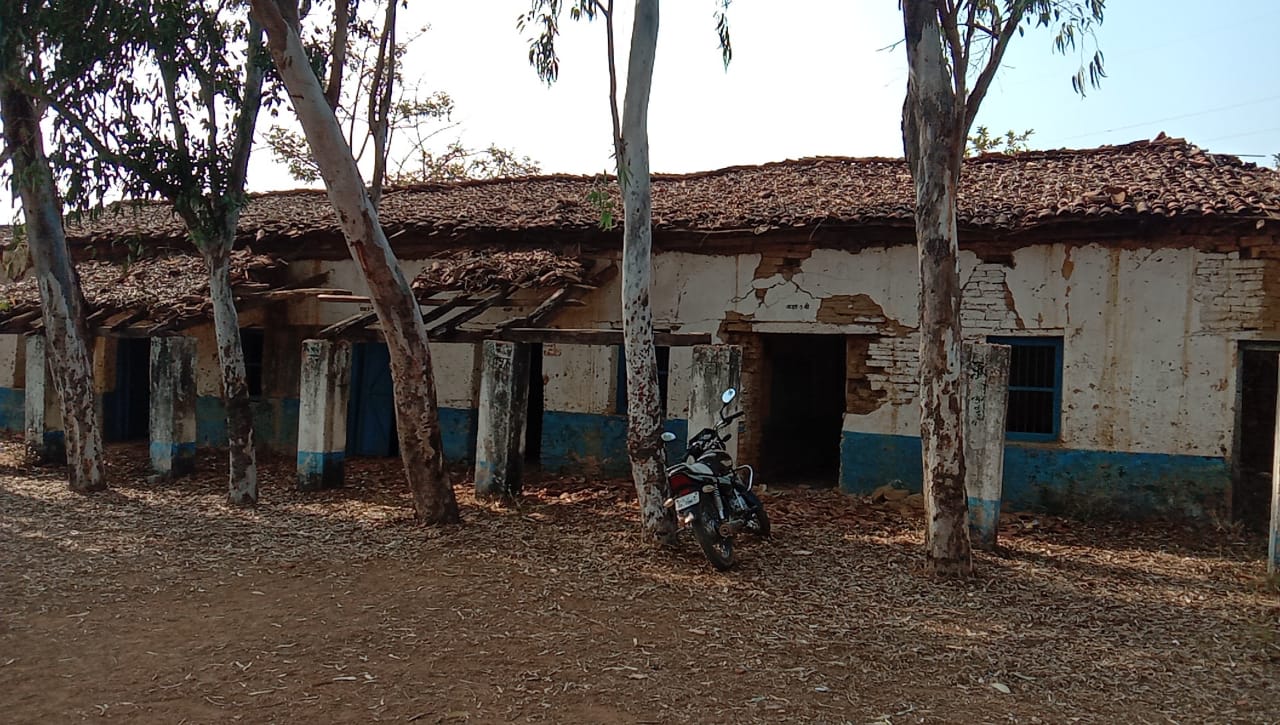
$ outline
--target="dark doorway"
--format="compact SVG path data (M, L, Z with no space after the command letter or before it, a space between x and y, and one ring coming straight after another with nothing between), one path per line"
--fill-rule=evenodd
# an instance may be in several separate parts
M764 335L765 366L768 373L769 396L760 453L763 472L772 480L782 483L802 483L810 485L833 486L838 482L841 435L845 402L845 337L838 335L779 335Z
M116 341L115 385L113 390L103 396L104 430L106 440L111 441L145 440L149 438L150 388L149 375L150 353L150 338L121 338Z
M1233 519L1255 530L1262 531L1267 530L1270 514L1271 483L1274 448L1277 390L1277 377L1280 372L1280 347L1242 347L1240 351L1236 461L1231 499Z
M538 465L541 459L541 447L544 404L543 353L541 343L529 344L529 379L525 426L524 455L525 464Z
M351 378L347 425L347 454L355 456L386 457L398 455L398 444L395 417L394 396L388 349L385 343L356 343L352 349Z

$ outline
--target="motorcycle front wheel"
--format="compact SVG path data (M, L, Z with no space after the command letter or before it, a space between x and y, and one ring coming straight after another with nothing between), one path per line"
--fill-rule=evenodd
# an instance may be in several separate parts
M736 563L732 538L722 536L719 531L720 519L714 502L709 496L703 495L700 517L693 524L694 532L706 557L717 570L724 571L731 569Z

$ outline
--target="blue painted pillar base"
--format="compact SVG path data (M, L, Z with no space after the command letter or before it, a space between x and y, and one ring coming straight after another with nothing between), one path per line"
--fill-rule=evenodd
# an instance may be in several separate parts
M474 475L476 494L480 497L515 499L521 492L528 391L529 345L521 343L487 340L482 345L482 374L479 395L476 456Z
M307 340L303 343L298 421L297 484L301 491L317 491L342 487L344 478L348 389L350 384L351 348L347 341Z
M316 491L340 488L344 483L345 452L340 451L330 452L310 452L298 451L297 456L297 484L300 491Z
M167 480L191 474L196 470L196 390L195 375L197 343L194 337L154 337L150 344L150 415L149 424L150 440L149 453L151 465L157 477Z
M971 497L967 498L968 508L969 533L972 547L991 552L996 549L1001 505L1001 500L989 500Z
M188 443L168 443L152 441L149 448L151 465L154 471L162 477L178 477L192 474L196 469L196 446L194 442Z
M27 452L39 464L61 464L66 462L66 451L59 399L56 393L47 362L45 339L42 335L33 335L26 338L24 417L24 441Z

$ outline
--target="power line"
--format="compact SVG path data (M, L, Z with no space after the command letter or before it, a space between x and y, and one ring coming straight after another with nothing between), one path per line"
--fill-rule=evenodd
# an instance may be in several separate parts
M1266 103L1280 99L1280 95L1276 95L1259 99L1183 114L1102 130L1088 132L1062 138L1061 141L1067 141L1092 136L1138 128L1158 123L1162 123L1189 118Z
M1273 127L1238 133L1216 137L1204 140L1205 143L1212 141L1223 140L1280 131L1280 126Z

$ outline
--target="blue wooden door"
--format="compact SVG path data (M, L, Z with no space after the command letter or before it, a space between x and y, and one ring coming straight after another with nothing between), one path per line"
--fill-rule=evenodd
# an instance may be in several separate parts
M347 454L359 456L392 456L398 453L395 424L393 388L387 346L382 343L359 343L353 346L348 426Z

